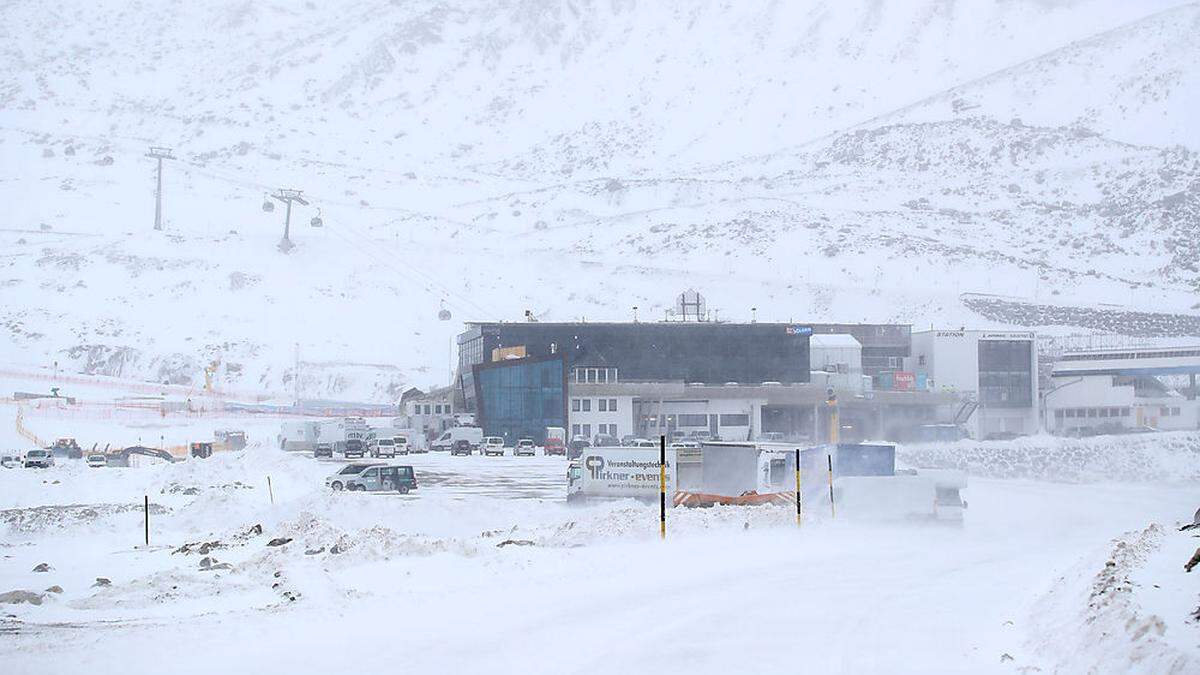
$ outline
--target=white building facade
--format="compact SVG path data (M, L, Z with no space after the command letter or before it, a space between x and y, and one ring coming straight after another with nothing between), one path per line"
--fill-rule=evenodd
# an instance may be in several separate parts
M1195 385L1196 373L1200 371L1200 347L1141 348L1097 350L1064 354L1055 364L1050 386L1044 397L1046 429L1058 434L1077 435L1118 432L1131 429L1158 430L1200 430L1200 403L1197 399Z
M930 391L956 394L961 401L959 410L966 414L961 422L975 439L982 439L1033 434L1040 430L1036 337L1034 333L1021 331L933 330L912 333L912 355L908 369L925 380ZM958 413L943 411L948 417Z

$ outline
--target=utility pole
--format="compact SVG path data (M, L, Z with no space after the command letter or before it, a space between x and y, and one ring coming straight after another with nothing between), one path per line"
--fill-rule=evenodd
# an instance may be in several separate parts
M293 202L299 203L306 206L310 203L304 199L301 190L280 188L276 193L272 195L273 198L286 204L285 227L283 237L279 245L279 249L286 253L294 246L290 240L290 218Z
M146 156L157 160L157 175L155 199L155 230L162 230L162 171L164 159L175 159L170 148L152 146Z

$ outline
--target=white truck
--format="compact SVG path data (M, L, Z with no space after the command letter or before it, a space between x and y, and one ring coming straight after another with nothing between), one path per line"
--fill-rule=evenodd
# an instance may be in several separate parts
M584 449L580 457L568 466L567 502L624 499L630 498L656 502L660 497L660 452L658 448L589 448ZM666 454L666 480L668 497L676 493L676 482L677 464L675 451L669 449Z
M409 453L427 453L429 448L429 443L425 434L419 430L405 427L407 428L396 428L395 433L399 451L400 438L404 438L404 445Z
M478 452L483 438L482 428L470 426L460 426L447 429L444 433L431 443L430 449L434 451L449 451L457 440L465 440L469 442L473 452Z
M822 517L882 520L928 520L961 523L966 505L959 492L968 485L965 473L953 470L895 469L895 446L880 444L849 444L809 448L801 451L801 494L804 511ZM668 501L675 506L692 506L776 504L794 507L796 496L796 448L781 443L705 442L699 449L667 448L666 471ZM659 450L655 448L591 448L585 448L581 456L568 467L568 502L628 498L658 500L659 490Z
M325 439L321 438L322 434L326 432L326 423L319 420L307 420L296 422L284 422L281 426L281 431L277 439L280 449L287 451L302 451L309 452L313 451L317 443Z

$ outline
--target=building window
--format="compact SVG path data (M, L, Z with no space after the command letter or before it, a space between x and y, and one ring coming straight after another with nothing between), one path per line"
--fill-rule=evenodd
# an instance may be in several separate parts
M598 412L607 412L607 399L602 398L598 400Z
M583 412L591 412L591 399L581 399L582 409Z
M1181 408L1179 407L1172 407L1171 410L1171 415L1174 416L1180 416L1181 414Z
M1131 414L1131 410L1128 408L1125 408L1121 409L1121 416L1124 417L1129 417Z
M432 414L431 409L431 404L425 404L424 407L424 415L428 415Z
M1064 418L1064 412L1066 412L1062 409L1056 409L1054 414L1055 418L1060 420Z
M683 427L708 427L708 418L707 414L680 414L678 417L678 426Z
M1087 411L1087 418L1096 418L1098 415L1098 410L1095 408L1088 408Z
M579 424L572 424L572 436L581 436L581 428Z
M586 437L591 437L591 424L582 424L582 435Z
M1032 343L1028 340L981 340L978 344L979 381L980 403L982 407L1013 408L1031 407L1033 403L1033 388Z
M721 414L719 417L719 422L720 426L735 426L742 427L749 426L749 414Z
M617 412L617 398L609 398L608 401L608 412Z
M926 364L926 355L922 354L918 356L918 365L921 366L925 366Z
M572 412L581 412L581 400L577 398L571 400L571 408Z
M1066 409L1065 412L1065 417L1068 418L1072 418L1076 417L1076 413L1075 409Z

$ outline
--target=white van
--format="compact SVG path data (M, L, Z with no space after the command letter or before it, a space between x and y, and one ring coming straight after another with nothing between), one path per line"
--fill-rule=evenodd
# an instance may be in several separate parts
M394 457L396 453L394 437L383 437L371 440L369 445L371 457L377 458L384 457Z
M448 428L442 435L432 442L430 449L434 451L449 451L457 440L467 440L471 445L473 451L477 452L482 442L483 436L482 429L478 427L464 426Z

